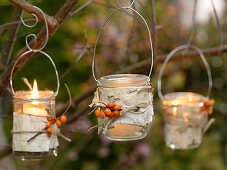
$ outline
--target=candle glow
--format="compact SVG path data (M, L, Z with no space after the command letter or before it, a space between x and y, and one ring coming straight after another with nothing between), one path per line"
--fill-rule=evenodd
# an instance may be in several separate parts
M35 79L33 83L32 97L33 98L35 99L39 97L38 94L38 87L36 79Z

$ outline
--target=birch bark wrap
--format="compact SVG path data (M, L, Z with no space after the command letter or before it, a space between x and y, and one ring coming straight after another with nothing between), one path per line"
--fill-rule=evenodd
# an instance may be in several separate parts
M52 137L48 137L46 133L43 133L39 135L35 138L29 142L26 142L33 137L36 133L26 133L26 131L43 131L46 125L46 121L47 121L46 117L42 117L25 114L14 112L13 114L14 118L13 123L13 131L18 132L22 132L20 133L13 133L13 151L32 152L47 152L51 149L55 148L59 145L57 137L57 135L53 133ZM56 125L51 125L54 133L57 129Z
M139 126L145 126L151 122L152 122L153 110L153 96L151 91L151 87L147 86L149 87L139 87L122 88L124 87L118 88L110 88L98 87L94 97L93 104L100 101L104 103L114 102L122 106L122 115L114 120L110 125L110 126L114 126L116 124L129 124ZM102 121L106 121L106 117L104 120L98 118L98 122L100 126L104 122Z

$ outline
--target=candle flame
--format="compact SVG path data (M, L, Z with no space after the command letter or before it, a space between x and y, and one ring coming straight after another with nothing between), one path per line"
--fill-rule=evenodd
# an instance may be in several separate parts
M189 98L189 102L192 102L193 100L193 96L190 95Z
M34 98L38 98L38 88L36 78L33 83L32 97Z
M173 116L175 117L177 114L177 107L173 107Z
M173 100L175 101L172 101L172 105L179 105L181 103L177 100Z

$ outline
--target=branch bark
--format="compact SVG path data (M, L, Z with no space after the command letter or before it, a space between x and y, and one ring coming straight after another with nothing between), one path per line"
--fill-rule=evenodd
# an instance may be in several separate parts
M35 14L41 23L45 24L45 21L42 14L38 9L34 8L34 6L28 2L24 0L10 0L11 2L22 9L31 14ZM44 13L45 17L46 17L49 29L52 30L52 27L56 24L54 23L55 21L52 16L50 16Z
M60 25L69 14L72 9L76 4L79 0L68 0L63 6L56 14L54 17L49 17L47 14L47 19L49 30L49 35L52 36L56 32ZM4 71L1 76L0 79L0 95L3 93L9 84L9 81L10 73L15 62L18 57L23 53L27 51L27 47L26 46L19 51L14 59ZM35 13L40 18L42 14L35 8L32 5L27 2L19 0L12 0L10 1L14 3L23 9L30 13ZM46 33L45 26L44 26L39 33L37 37L37 41L32 41L29 43L32 48L36 49L41 47L45 41L46 37ZM15 68L14 75L21 69L26 62L32 58L34 54L32 53L28 53L24 58L19 61ZM43 20L39 20L42 21L43 23Z

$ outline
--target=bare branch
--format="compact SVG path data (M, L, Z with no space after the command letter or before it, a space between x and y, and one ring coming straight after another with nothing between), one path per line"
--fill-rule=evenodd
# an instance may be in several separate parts
M5 42L0 55L0 63L1 67L0 69L2 69L3 70L8 64L9 63L12 52L13 46L14 48L14 43L16 40L17 33L20 25L18 24L16 25L14 25L9 28L8 33L6 38L6 42ZM20 19L22 11L22 9L18 7L16 7L13 17L13 20L16 21Z
M72 9L77 3L79 0L68 0L56 14L54 17L57 21L58 23L59 24L63 22L69 14Z
M52 21L50 23L50 21L47 23L52 25L50 26L49 27L49 34L52 35L55 33L60 25L68 15L70 11L75 5L78 1L79 0L68 0L63 6L56 14L55 17L51 17ZM9 81L10 73L15 62L18 57L23 53L27 51L27 47L24 47L19 51L14 59L7 68L8 69L5 69L0 78L0 95L4 92L7 87L9 83ZM42 46L46 39L46 31L45 26L44 26L39 33L37 37L37 41L31 41L29 44L31 48L36 49L40 48ZM34 53L28 53L24 58L20 60L16 66L14 71L14 75L19 71L26 62L32 58L33 54ZM28 5L27 1L24 5L24 1L12 0L11 1L13 2L24 9L26 9L33 5ZM34 13L37 12L35 7L35 11L29 10L29 11ZM31 8L34 9L34 7ZM24 7L22 6L25 5Z
M12 26L12 25L16 25L22 23L22 21L20 20L16 21L14 21L6 24L0 25L0 29L6 28ZM25 21L24 19L25 23L30 22L35 22L35 19L25 19Z
M153 42L154 56L156 56L157 48L157 33L156 26L157 24L156 15L155 0L151 0L152 10L152 32Z
M92 2L95 0L88 0L87 2L77 9L69 14L71 16L75 15L77 13L83 9L87 6Z
M28 2L23 0L9 0L17 6L21 8L27 12L31 14L35 14L39 20L40 22L45 24L45 21L41 12L36 8L34 8L34 6ZM45 16L47 20L48 26L51 31L52 27L53 26L56 24L52 23L56 21L53 19L54 18L48 15L46 13Z

